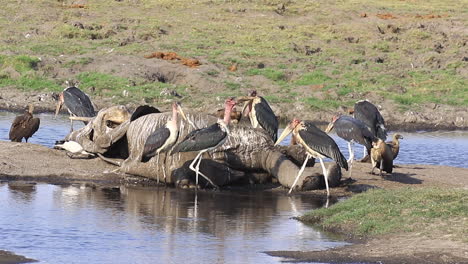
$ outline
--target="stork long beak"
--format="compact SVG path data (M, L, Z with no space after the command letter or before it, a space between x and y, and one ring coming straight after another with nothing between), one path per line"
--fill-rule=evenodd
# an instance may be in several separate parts
M69 119L71 120L82 121L89 122L94 118L92 117L84 117L70 116Z
M293 130L290 126L289 124L288 126L286 126L284 130L277 140L274 145L276 146L277 145L283 141L286 136L288 136Z
M177 107L177 111L185 121L189 121L188 120L180 104L178 104Z
M180 104L177 104L177 111L185 121L189 123L194 129L198 129L198 127L189 119L187 117L182 108Z
M331 133L329 132L333 129L334 125L334 122L330 122L325 130L325 133Z
M237 103L241 103L243 102L244 104L241 112L244 117L248 116L249 112L251 111L251 105L254 98L255 97L247 96L240 96L242 97L237 97Z
M236 101L239 103L247 101L250 101L254 99L256 97L248 96L238 96L240 97L236 97Z
M57 104L54 118L55 120L57 116L63 105L63 102L59 99L58 103Z

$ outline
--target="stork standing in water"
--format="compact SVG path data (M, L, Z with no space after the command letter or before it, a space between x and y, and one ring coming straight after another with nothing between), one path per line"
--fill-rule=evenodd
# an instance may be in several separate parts
M31 136L39 129L40 123L40 119L36 117L35 119L33 116L34 105L30 104L28 110L26 110L24 114L19 116L16 116L11 126L9 133L9 139L13 142L21 142L24 137L25 139L26 143Z
M384 119L379 111L376 106L367 100L361 100L356 102L354 106L354 110L350 111L353 115L354 118L360 120L365 123L375 137L379 138L385 141L387 137L387 132L385 127L385 123ZM364 148L363 161L368 153Z
M288 134L293 133L293 137L297 143L301 144L306 150L307 155L305 160L288 193L292 191L304 169L307 162L310 157L318 158L322 167L327 191L327 196L330 196L328 181L328 172L323 162L323 158L331 158L342 168L348 170L348 164L342 153L340 151L335 141L329 136L309 121L301 121L297 119L293 119L289 125L285 129L274 145L278 145Z
M237 100L239 102L245 102L242 112L243 112L245 116L249 116L252 127L257 128L259 124L270 136L274 142L277 140L278 126L278 121L276 116L266 100L262 97L257 95L257 91L253 90L248 96L238 97Z
M75 117L85 117L90 118L96 116L95 111L90 99L88 95L76 87L72 86L65 89L60 93L58 101L56 108L55 117L57 116L64 103L67 108L70 116ZM73 131L73 119L71 119L71 131ZM86 124L88 122L82 121Z
M375 142L375 137L363 122L350 116L335 115L324 132L329 133L333 129L335 129L337 135L347 141L348 141L348 148L350 155L349 159L347 161L350 165L349 173L351 178L352 169L352 165L354 158L354 151L353 147L355 142L364 145L368 155L372 147L372 142Z
M171 152L171 154L182 152L199 151L199 153L192 162L189 167L191 170L196 172L196 186L198 186L198 175L202 176L211 184L218 189L218 186L211 181L208 177L199 171L199 168L203 153L213 150L222 145L227 139L229 135L229 125L231 118L231 113L236 103L233 98L230 98L225 101L225 114L223 120L218 120L218 122L208 127L195 130L188 134L182 142L175 146Z
M156 155L157 155L157 159L156 163L159 164L159 156L161 152L165 152L170 149L177 140L179 135L178 118L179 113L185 121L187 118L181 107L180 103L174 102L172 105L172 119L168 120L165 126L159 128L149 135L145 143L143 152L142 161L145 162ZM165 169L163 164L163 169L164 179L166 179ZM159 184L159 175L156 180Z

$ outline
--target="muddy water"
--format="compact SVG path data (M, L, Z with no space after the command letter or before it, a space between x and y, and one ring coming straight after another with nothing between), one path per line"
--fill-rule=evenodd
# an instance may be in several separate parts
M339 246L345 244L291 218L311 209L323 206L323 202L304 195L287 196L282 194L267 192L198 192L160 188L116 188L102 189L76 185L62 186L43 184L25 184L16 182L0 183L0 248L48 263L198 263L202 260L206 263L279 263L281 259L266 255L261 251L274 250L316 250Z

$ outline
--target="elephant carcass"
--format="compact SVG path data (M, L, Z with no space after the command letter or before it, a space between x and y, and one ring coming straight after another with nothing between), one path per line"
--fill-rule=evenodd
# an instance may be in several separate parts
M229 137L225 143L210 154L204 154L200 169L207 176L218 186L227 185L242 180L257 181L264 178L265 173L274 178L281 184L287 187L291 186L299 170L297 166L277 149L273 147L273 143L268 135L260 129L254 129L249 126L241 126L231 125ZM171 114L166 112L159 114L150 114L139 118L120 128L126 131L129 155L127 159L118 163L121 167L121 171L127 173L155 179L158 178L164 182L178 184L194 174L187 167L197 154L196 152L180 153L172 155L163 152L146 162L142 162L142 154L145 142L149 135L159 127L165 125ZM305 170L304 175L297 185L299 189L316 189L324 185L321 169L312 167ZM198 127L205 127L217 121L215 117L203 114L190 114L186 116ZM338 166L333 165L329 167L331 181L330 186L337 186L341 177L341 171ZM187 134L194 129L185 122L179 121L179 137L176 144L184 139Z
M102 154L108 152L110 147L112 146L125 135L127 128L129 124L130 114L125 106L113 106L108 108L103 109L98 112L97 116L92 119L86 126L78 130L76 130L67 135L65 139L78 142L83 147L86 152Z

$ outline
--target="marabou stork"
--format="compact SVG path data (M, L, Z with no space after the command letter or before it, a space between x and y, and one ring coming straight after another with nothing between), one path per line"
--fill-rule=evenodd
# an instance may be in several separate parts
M363 122L350 116L337 115L332 118L332 120L324 132L328 133L333 129L335 129L337 135L347 141L348 141L348 148L350 155L349 159L347 161L350 165L350 177L351 175L352 164L354 159L354 152L353 148L354 142L356 142L364 146L367 151L367 154L369 154L372 147L372 142L375 142L375 137Z
M398 155L400 146L399 139L403 139L403 135L402 137L401 135L397 133L393 135L393 137L392 141L389 141L385 143L391 148L393 155L393 159L397 159L396 158Z
M34 107L31 103L28 110L26 110L24 114L19 116L16 116L11 126L9 133L9 139L13 142L21 142L24 137L25 139L26 143L31 136L39 129L40 123L40 119L36 117L34 119L33 114Z
M275 145L279 144L289 133L293 132L293 137L297 143L301 144L307 150L307 156L294 182L289 191L290 194L293 189L304 169L307 162L310 157L318 158L321 164L326 184L327 196L330 196L328 181L328 172L323 162L323 158L327 157L332 159L342 168L348 170L348 164L345 158L339 149L335 141L329 136L309 121L301 121L297 119L293 119L289 125L285 129L276 142Z
M78 142L74 141L56 141L55 145L54 146L55 149L62 149L67 151L67 156L71 157L69 158L74 158L75 156L73 155L86 155L89 157L93 157L96 155L95 154L85 151L84 149Z
M391 149L382 139L378 138L377 139L376 141L372 143L373 147L371 150L371 155L370 153L371 158L372 168L371 174L373 174L374 168L379 168L379 175L382 176L382 170L386 171L388 173L392 173L393 167L393 154Z
M356 102L353 109L350 111L350 114L353 114L353 117L365 123L375 137L380 138L385 141L387 137L387 132L385 127L385 123L384 119L380 113L376 106L367 100L361 100ZM364 151L363 157L361 161L365 161L368 154L365 149Z
M196 172L196 186L198 186L198 176L199 174L204 177L207 181L215 187L219 187L211 181L208 177L199 171L199 168L203 153L215 149L223 144L227 139L229 135L229 125L231 117L231 112L236 104L233 98L230 98L225 101L225 114L223 120L219 119L218 122L210 126L192 131L186 136L184 140L175 146L171 152L171 154L182 152L199 151L199 153L192 162L189 167L191 170ZM197 163L195 167L193 166Z
M252 127L257 128L259 124L270 136L274 142L277 140L278 126L278 121L276 116L266 100L262 97L257 95L257 91L253 90L248 96L237 97L237 102L245 102L242 112L245 116L249 116Z
M76 87L72 86L65 89L60 93L56 109L55 117L57 116L64 103L66 105L70 116L83 117L88 117L90 118L96 116L95 111L90 99L88 95ZM73 131L73 119L71 119L71 131ZM82 121L86 124L88 122Z
M384 119L375 105L371 103L367 100L361 100L356 102L354 106L353 117L365 123L369 128L374 136L380 138L385 141L387 137L387 132L385 127L385 123Z
M157 164L159 164L159 155L161 152L165 152L170 149L177 140L179 132L178 121L178 114L180 114L185 121L187 118L181 107L180 103L174 102L172 105L172 119L168 120L165 126L159 128L149 135L145 143L142 158L142 162L146 162L152 157L157 156ZM163 169L164 179L166 178L164 166L163 164ZM159 175L156 180L159 184Z

